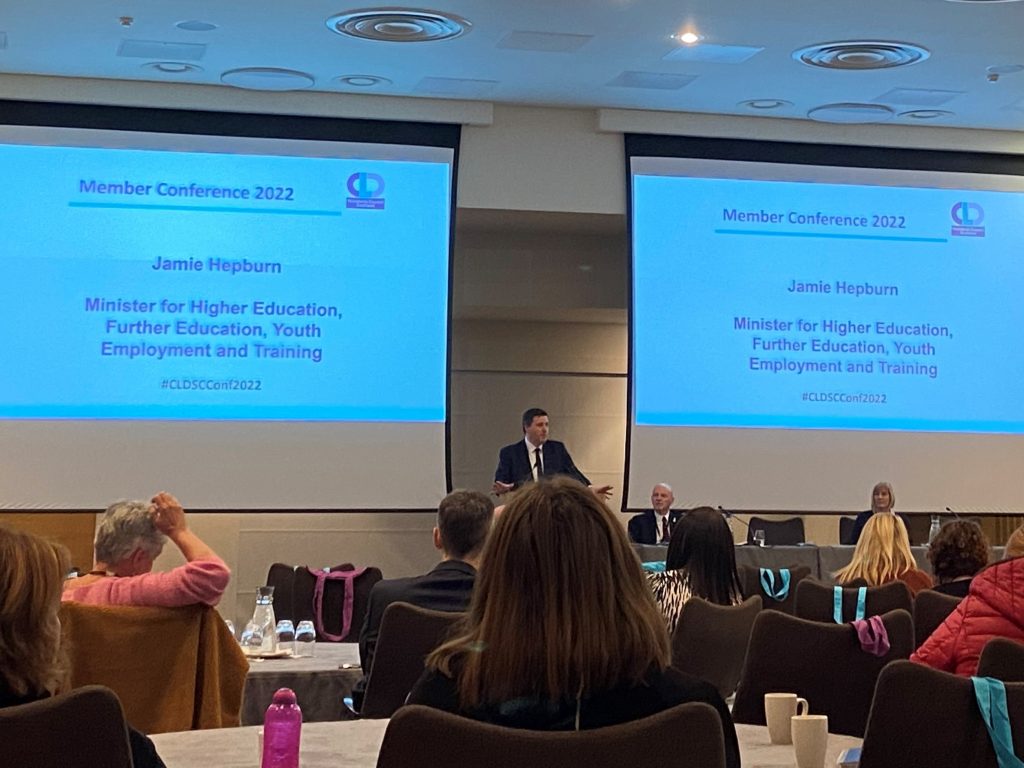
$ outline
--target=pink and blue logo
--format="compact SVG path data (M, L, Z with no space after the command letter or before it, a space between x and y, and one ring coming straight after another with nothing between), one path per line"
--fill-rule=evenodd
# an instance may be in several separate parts
M384 193L385 185L384 179L380 174L363 172L351 174L347 181L347 189L350 194L346 202L347 208L380 210L385 207Z
M962 201L954 204L951 209L950 214L954 224L951 229L951 234L955 236L970 237L985 237L985 228L981 225L985 219L985 211L978 203Z

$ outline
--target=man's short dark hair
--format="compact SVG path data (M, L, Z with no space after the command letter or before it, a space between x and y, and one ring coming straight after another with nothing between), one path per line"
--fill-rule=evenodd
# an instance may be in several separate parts
M524 429L532 425L534 418L542 416L548 416L547 412L540 408L530 408L523 413L522 420L522 425Z
M446 554L451 558L460 559L477 554L482 548L493 524L494 505L491 499L484 494L476 491L456 490L449 494L441 501L438 511L438 524L442 546Z

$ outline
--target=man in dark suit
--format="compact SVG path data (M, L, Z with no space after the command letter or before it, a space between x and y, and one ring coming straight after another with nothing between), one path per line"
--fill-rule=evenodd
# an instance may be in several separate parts
M648 544L667 543L671 536L671 532L684 512L670 509L674 498L671 487L663 482L654 486L651 496L652 508L631 518L628 524L628 531L631 541L642 544Z
M612 489L610 485L593 487L588 479L575 465L563 443L548 439L549 427L549 415L541 408L530 408L524 412L522 419L524 439L502 448L499 453L499 460L492 491L500 496L526 483L538 480L543 476L558 475L567 475L592 488L600 496L607 497Z
M482 550L493 523L494 503L481 492L458 490L447 495L439 505L436 525L433 530L433 544L442 554L442 562L425 575L407 578L381 580L373 586L369 596L369 604L359 640L360 658L363 676L353 689L353 706L360 710L367 681L371 671L382 618L387 606L400 601L431 610L462 612L468 607Z

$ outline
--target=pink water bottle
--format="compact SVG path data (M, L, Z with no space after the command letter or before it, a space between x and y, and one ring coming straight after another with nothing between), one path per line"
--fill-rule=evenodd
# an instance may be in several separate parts
M265 715L263 747L261 768L299 768L300 741L302 721L302 714L293 691L287 688L281 688L275 692L272 703L268 708Z

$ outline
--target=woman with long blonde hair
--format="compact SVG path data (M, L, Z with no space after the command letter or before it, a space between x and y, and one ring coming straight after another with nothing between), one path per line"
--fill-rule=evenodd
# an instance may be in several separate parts
M913 594L933 586L933 581L928 574L918 569L910 547L907 529L902 519L892 513L872 514L865 525L850 562L847 566L835 572L834 576L841 585L856 581L863 581L869 586L876 586L898 580L907 584Z
M469 610L454 637L427 657L427 671L410 694L409 703L423 704L487 722L535 730L589 729L635 720L690 700L712 704L720 714L728 766L739 766L739 752L732 718L714 687L670 667L670 644L666 626L643 576L642 569L616 516L587 488L568 478L554 478L527 486L507 505L485 546Z

